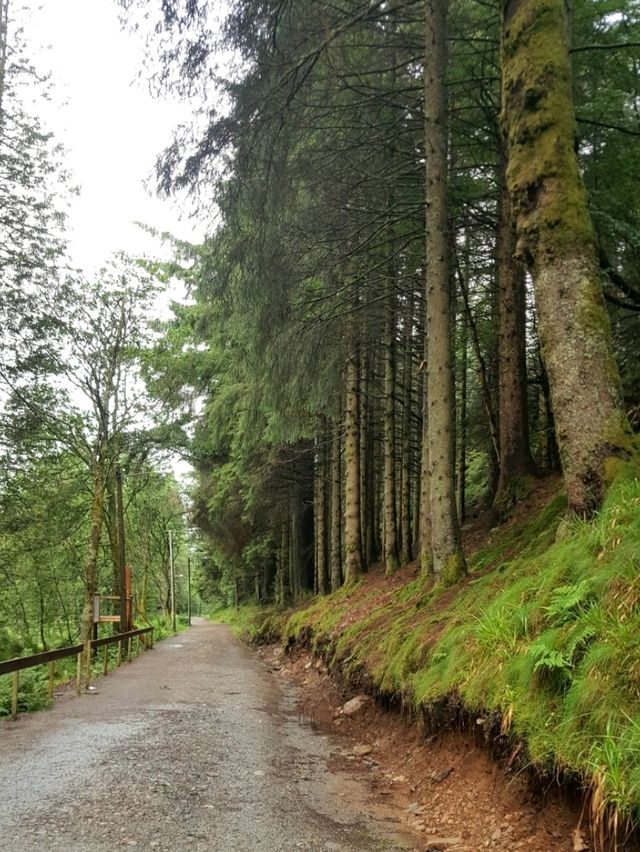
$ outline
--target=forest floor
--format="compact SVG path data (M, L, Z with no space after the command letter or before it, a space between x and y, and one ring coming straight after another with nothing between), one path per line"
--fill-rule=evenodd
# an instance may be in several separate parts
M268 667L282 680L288 680L300 686L299 713L320 731L340 736L342 744L333 761L333 768L349 771L367 783L374 798L389 805L409 829L421 837L420 849L452 852L488 850L534 852L577 852L590 849L587 831L580 826L580 808L576 799L566 798L555 785L545 790L533 785L526 776L515 773L493 761L484 746L465 732L453 731L426 738L411 721L395 710L388 710L370 699L353 715L340 714L341 706L354 695L352 690L342 689L331 677L322 661L301 648L286 655L280 645L263 646L258 652ZM358 757L359 750L368 752Z

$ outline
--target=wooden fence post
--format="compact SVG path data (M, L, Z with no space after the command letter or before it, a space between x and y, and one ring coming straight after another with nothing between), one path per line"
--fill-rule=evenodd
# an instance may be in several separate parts
M11 718L15 721L17 717L17 703L18 699L19 677L19 671L12 672L12 683L11 706Z
M81 693L82 667L83 656L83 652L79 652L77 656L77 661L76 684L76 694L79 696Z
M50 700L53 698L54 688L55 666L55 661L49 661L47 665L48 665L48 696Z

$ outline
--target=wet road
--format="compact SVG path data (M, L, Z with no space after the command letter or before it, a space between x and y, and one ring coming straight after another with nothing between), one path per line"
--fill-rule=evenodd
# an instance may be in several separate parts
M275 850L393 850L414 848L390 817L368 801L366 788L355 779L328 769L332 741L298 722L292 694L282 687L249 650L235 640L226 627L200 621L186 633L158 644L154 650L97 682L97 694L59 700L52 710L0 723L0 851L5 852L72 850L95 852L131 847L169 852Z

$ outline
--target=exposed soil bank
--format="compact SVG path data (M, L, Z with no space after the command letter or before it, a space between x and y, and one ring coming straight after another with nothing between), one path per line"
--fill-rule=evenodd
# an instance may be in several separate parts
M418 565L407 565L388 578L378 565L357 581L329 595L302 601L292 611L256 607L224 616L245 627L252 638L263 641L281 640L287 647L308 647L323 658L334 675L357 691L367 691L384 702L405 707L429 735L457 729L482 746L514 775L536 770L539 787L557 788L559 779L587 798L583 824L593 830L598 852L612 848L633 849L626 829L640 815L640 697L639 684L640 588L640 472L631 464L618 475L597 518L589 523L565 516L566 500L549 482L540 482L505 526L468 530L477 548L469 547L469 575L451 588L419 574ZM618 845L609 841L616 825ZM581 847L588 842L577 837L574 845Z
M278 645L263 647L259 652L268 666L282 679L290 680L301 687L300 712L321 730L339 734L344 739L338 766L349 766L356 777L365 777L374 796L393 805L409 828L420 833L424 849L471 850L526 850L530 852L571 852L590 849L587 830L580 827L580 808L576 801L569 801L555 784L543 790L533 788L527 777L491 760L485 746L464 732L452 732L425 738L415 726L397 712L384 709L371 700L352 716L338 715L341 706L354 692L337 687L321 661L299 648L286 656ZM354 756L353 748L358 745L371 746L372 752L361 757ZM438 845L445 839L450 845Z

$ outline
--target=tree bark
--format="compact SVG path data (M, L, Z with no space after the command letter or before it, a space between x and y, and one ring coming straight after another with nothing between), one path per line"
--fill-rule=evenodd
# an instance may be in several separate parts
M360 500L363 558L364 566L370 565L371 552L370 539L367 533L371 526L373 519L370 511L369 486L373 471L374 461L372 454L372 445L370 439L369 425L371 405L371 380L373 355L362 351L361 356L360 397L360 455L361 459L360 482Z
M112 473L108 478L105 486L106 498L106 509L107 529L110 553L112 564L113 577L112 586L112 595L120 595L119 545L118 537L117 520L116 491L115 478Z
M505 517L518 499L523 478L532 473L534 466L530 451L527 394L526 351L526 302L524 270L516 257L516 238L510 199L506 187L506 158L503 153L501 159L501 190L497 246L498 317L499 407L499 478L493 507L500 519Z
M345 562L345 583L352 583L362 574L363 570L360 498L360 435L359 420L360 374L359 345L354 319L352 315L349 322L347 361L345 371L346 393L345 420L345 504L344 508Z
M333 433L331 447L331 508L330 573L331 591L336 592L342 584L342 545L341 528L342 524L341 495L342 490L341 483L342 479L341 472L341 437L339 425L335 423Z
M422 468L423 422L424 390L425 381L420 375L416 385L417 395L417 402L416 407L418 415L414 420L413 429L412 452L413 503L412 510L412 532L413 536L412 549L412 556L420 555L421 546L421 508Z
M278 572L278 603L282 606L286 605L287 595L287 578L289 571L290 556L289 552L290 546L290 530L288 512L286 517L282 522Z
M316 578L317 592L322 595L328 594L328 570L326 554L326 464L325 456L326 456L324 441L325 435L323 431L320 441L317 446L316 469L316 486L315 503L316 511L315 522L316 546Z
M92 477L93 481L93 494L90 515L90 532L84 566L84 576L85 598L81 626L81 641L84 646L82 672L85 688L89 687L91 660L91 642L93 634L93 614L94 598L98 590L98 578L97 565L103 520L104 478L101 458L99 454L93 461Z
M458 426L456 432L458 450L457 491L457 509L460 522L464 521L466 514L466 477L467 459L466 455L467 445L467 403L468 343L468 326L466 314L463 310L461 320L462 326L460 336L460 344L461 354L459 380L459 399Z
M559 449L570 509L587 518L599 508L607 487L621 459L627 459L634 449L629 423L625 413L619 375L612 348L609 322L602 294L595 237L575 150L575 118L572 90L566 0L503 0L502 55L502 114L509 155L507 181L516 220L518 253L533 275L542 354L548 375Z
M455 479L453 437L454 417L451 346L451 307L447 228L447 149L445 73L446 67L446 0L427 0L425 37L426 224L427 310L427 395L431 521L431 567L435 575L446 583L456 582L465 572L455 501Z
M412 429L411 414L412 410L413 350L413 328L414 292L412 287L410 295L407 299L406 304L404 327L403 392L402 437L401 451L400 528L401 549L400 558L401 564L410 563L412 556L411 504L411 439Z
M419 522L420 538L420 564L421 572L425 574L431 573L431 498L429 452L428 415L427 406L427 379L426 371L422 379L423 389L423 406L421 456L420 487L420 518Z
M301 578L302 570L301 533L301 519L299 495L295 492L290 499L290 538L289 553L290 557L289 564L289 581L291 598L295 602L299 597L302 584Z
M396 319L394 279L391 275L387 284L389 292L385 301L384 366L384 483L383 487L384 501L384 555L385 573L389 575L395 572L399 566L397 517L396 508L396 446L395 423L395 353Z

